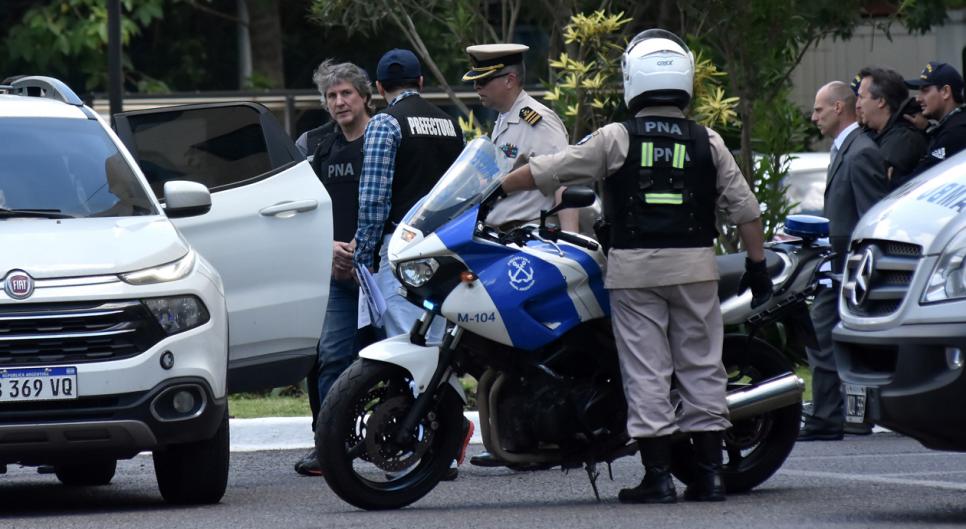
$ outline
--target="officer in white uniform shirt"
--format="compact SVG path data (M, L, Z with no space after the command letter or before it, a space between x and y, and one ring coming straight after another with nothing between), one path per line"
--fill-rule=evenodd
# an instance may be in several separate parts
M461 79L473 83L483 106L494 109L500 113L490 138L504 156L514 161L522 157L524 161L531 156L555 153L569 144L565 126L554 111L530 96L523 88L525 77L524 53L530 48L521 44L503 43L470 46L466 48L473 67ZM505 229L539 218L540 211L550 209L554 203L553 198L544 196L536 189L505 198L496 205L486 219L487 224ZM558 214L561 227L568 231L577 231L578 210L564 210Z

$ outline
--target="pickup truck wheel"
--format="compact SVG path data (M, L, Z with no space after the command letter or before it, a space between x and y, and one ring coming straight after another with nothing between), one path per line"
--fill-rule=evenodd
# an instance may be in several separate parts
M154 465L159 489L163 498L170 504L211 504L219 502L226 490L229 466L229 426L227 410L221 424L213 438L196 442L169 446L162 450L156 450L153 454Z
M61 483L67 486L96 486L109 484L115 474L116 468L116 460L111 459L109 460L101 460L83 463L59 465L54 466L54 472Z

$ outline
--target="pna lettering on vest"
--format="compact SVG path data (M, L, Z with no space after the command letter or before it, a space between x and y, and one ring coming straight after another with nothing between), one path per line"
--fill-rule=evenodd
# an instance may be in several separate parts
M355 176L351 162L346 162L344 163L328 165L328 179L336 178L346 176Z
M645 133L650 133L654 132L677 135L679 136L684 135L680 127L677 123L671 123L663 121L645 121Z
M917 200L921 200L960 212L966 207L966 185L955 183L949 183L937 189L925 192L917 197Z

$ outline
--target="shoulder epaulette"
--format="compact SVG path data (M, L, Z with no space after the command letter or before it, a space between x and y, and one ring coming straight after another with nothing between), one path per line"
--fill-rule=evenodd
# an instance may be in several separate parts
M520 118L521 118L531 126L535 126L543 117L535 110L529 107L525 107L521 109L519 114Z

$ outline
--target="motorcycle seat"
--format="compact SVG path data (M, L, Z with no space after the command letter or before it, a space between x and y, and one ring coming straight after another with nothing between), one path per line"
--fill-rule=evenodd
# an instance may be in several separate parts
M720 277L718 289L719 300L722 301L736 295L741 278L745 271L746 252L741 252L716 257ZM777 253L769 249L765 249L767 267L770 277L774 278L784 270L784 262Z

